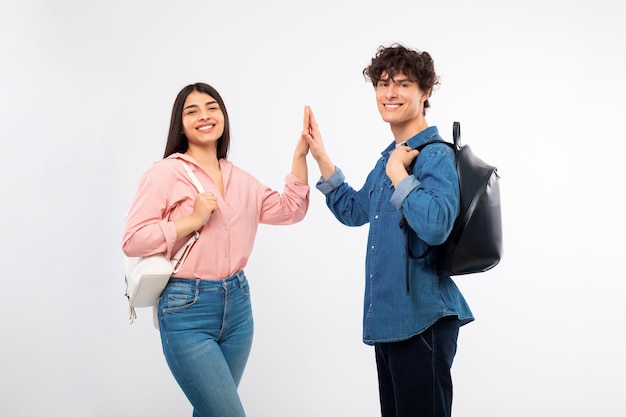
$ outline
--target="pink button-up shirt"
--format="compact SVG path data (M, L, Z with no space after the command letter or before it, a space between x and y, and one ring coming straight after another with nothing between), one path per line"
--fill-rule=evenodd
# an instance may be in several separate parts
M162 253L169 258L188 240L187 236L177 241L174 221L192 213L197 190L180 160L187 161L207 193L211 192L218 198L218 208L212 214L208 222L201 228L199 237L181 268L174 276L183 278L223 279L244 269L251 254L257 230L259 224L287 225L301 221L307 212L309 204L309 186L304 184L292 173L286 175L284 190L282 194L262 184L251 175L224 159L219 159L225 193L222 197L215 183L197 164L194 159L186 155L178 153L155 163L141 177L135 198L127 215L122 242L123 252L130 257L147 256Z

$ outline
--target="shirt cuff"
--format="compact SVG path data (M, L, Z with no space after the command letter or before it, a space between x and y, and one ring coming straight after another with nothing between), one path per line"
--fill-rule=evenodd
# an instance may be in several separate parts
M315 187L325 195L329 194L331 192L340 186L345 181L345 177L341 169L335 166L335 173L324 182L321 176Z
M309 193L310 187L308 184L304 184L295 174L289 173L285 178L285 185L291 189L295 190L298 195L302 197L306 197Z
M409 175L400 181L391 197L390 202L396 209L400 210L404 201L407 197L413 190L421 185L421 184L413 175Z

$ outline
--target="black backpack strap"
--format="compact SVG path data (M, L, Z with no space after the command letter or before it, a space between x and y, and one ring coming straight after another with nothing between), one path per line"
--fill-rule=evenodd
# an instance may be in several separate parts
M449 142L442 140L434 140L422 144L413 149L415 149L421 152L423 150L422 149L431 144L438 143L446 144L447 145L453 148L455 148L455 145ZM417 159L417 158L418 157L414 158Z
M461 148L461 139L460 122L456 121L454 122L453 123L453 141L455 146L457 150Z
M409 258L418 259L422 259L428 256L433 250L435 246L429 246L421 255L417 256L411 253L409 238L410 228L404 216L402 216L400 223L400 228L404 230L406 238L405 240L406 264L405 270L406 278L406 285L407 295L410 295L410 285L409 274L410 270L409 265ZM460 123L456 120L453 124L453 143L441 140L436 140L424 143L413 149L415 149L421 152L423 148L434 143L441 143L447 145L453 149L457 153L461 146L460 133ZM414 166L419 155L412 161L408 171L410 175L412 174Z

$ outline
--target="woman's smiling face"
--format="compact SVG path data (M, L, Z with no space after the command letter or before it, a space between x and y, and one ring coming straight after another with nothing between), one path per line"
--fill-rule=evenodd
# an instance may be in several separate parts
M183 130L190 147L194 146L199 146L203 147L209 144L216 146L218 139L222 136L224 129L224 115L219 105L215 99L208 94L196 91L192 91L187 97L183 106L182 118Z

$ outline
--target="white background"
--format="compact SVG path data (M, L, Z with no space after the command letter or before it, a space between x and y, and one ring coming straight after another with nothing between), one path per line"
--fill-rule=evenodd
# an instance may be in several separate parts
M0 304L0 416L62 416L66 417L191 416L191 408L168 371L148 309L141 309L137 323L128 325L120 245L123 220L142 172L162 156L172 103L182 86L202 80L221 91L231 117L232 137L231 160L274 188L281 189L300 130L303 105L312 105L330 154L357 189L392 136L376 111L373 90L360 74L379 46L397 42L432 53L443 84L433 94L427 120L450 140L452 121L460 120L464 139L480 157L500 168L506 255L500 265L488 273L456 279L478 319L462 329L453 370L455 417L623 416L625 377L623 236L624 146L623 125L626 59L623 44L625 6L613 1L361 1L86 1L2 0L0 16L0 69L2 300ZM348 229L337 222L324 205L322 194L312 189L310 212L302 223L287 227L260 227L255 250L246 271L251 283L256 329L253 351L239 391L250 417L370 417L379 416L374 351L360 341L366 227ZM310 158L310 177L313 184L320 174Z

